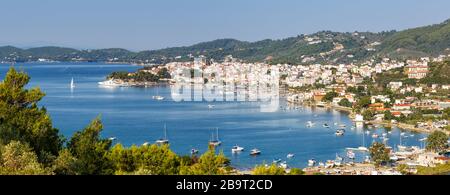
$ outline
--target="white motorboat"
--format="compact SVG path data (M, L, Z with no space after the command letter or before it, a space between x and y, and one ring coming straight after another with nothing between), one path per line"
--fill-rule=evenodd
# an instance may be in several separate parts
M347 157L350 159L355 159L355 155L356 156L354 152L351 150L350 149L347 153Z
M306 124L307 127L310 128L314 126L316 124L314 122L310 121L309 120Z
M315 166L316 162L316 160L315 159L312 159L308 160L308 166L311 167Z
M151 144L148 142L146 142L141 145L145 146L149 146Z
M194 148L192 149L191 150L191 154L194 155L199 153L199 150Z
M373 133L372 138L376 139L380 136L378 134L374 134Z
M232 148L232 153L238 153L244 151L244 148L237 145Z
M215 108L215 105L210 105L212 104L208 105L208 108L211 109Z
M111 140L109 141L114 141L118 139L115 137L111 137L107 139Z
M336 136L343 136L345 134L345 130L341 129L340 129L335 132Z
M123 85L117 83L112 79L108 80L101 82L99 82L97 83L101 86L108 87L118 87Z
M287 158L290 159L296 157L294 156L296 155L291 153L287 155Z
M279 166L280 168L287 169L288 167L287 162L285 161L283 162L281 162Z
M279 159L274 159L273 162L275 164L277 164L281 162L283 160Z
M262 154L261 153L261 151L260 150L255 148L256 149L252 149L250 152L250 155L254 156Z

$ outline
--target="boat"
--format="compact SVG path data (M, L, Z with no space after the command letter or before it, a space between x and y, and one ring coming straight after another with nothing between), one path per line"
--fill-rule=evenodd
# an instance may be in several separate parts
M340 124L339 127L342 128L346 128L346 125L344 124Z
M287 155L287 158L290 159L296 157L294 156L296 155L291 153Z
M347 153L347 157L350 159L355 159L355 153L351 150L350 149Z
M148 142L146 142L141 145L146 146L147 146L151 144Z
M306 124L307 127L310 128L314 126L316 124L311 121L308 121Z
M75 88L74 80L72 76L72 78L70 84L70 88L73 89Z
M316 162L316 160L315 159L312 159L308 160L308 166L311 167L315 166Z
M274 159L273 162L275 164L277 164L281 162L283 160L279 159Z
M219 146L223 143L219 140L219 130L220 129L216 128L216 137L217 138L213 139L214 136L212 134L212 138L209 142L209 145L215 147Z
M327 160L327 162L325 164L325 168L331 168L335 166L335 162L331 160Z
M194 148L192 149L191 150L191 154L194 155L199 153L199 150Z
M237 145L232 148L232 153L238 153L244 151L244 148Z
M215 105L208 105L208 108L211 109L215 108Z
M370 150L366 147L362 146L357 148L359 149L357 150L362 151L368 151Z
M383 133L382 135L383 137L387 137L387 133Z
M261 151L255 148L256 149L252 149L250 152L250 155L254 156L262 154L261 153Z
M379 135L377 134L373 134L372 137L373 138L375 139L379 137Z
M318 166L319 164L319 167L325 167L325 163L321 162L319 162Z
M157 95L159 96L152 96L152 99L156 100L161 101L165 99L164 97Z
M370 131L366 131L366 134L369 135L370 133Z
M115 80L111 79L109 80L107 80L102 82L98 82L98 83L100 86L109 87L116 87L123 86L119 84L113 81Z
M336 154L336 158L334 162L334 165L338 166L342 166L341 165L343 161L343 158Z
M335 134L337 135L335 136L343 136L345 134L345 130L341 129L340 129L338 130L337 130Z
M287 162L285 161L283 162L281 162L279 166L280 168L287 169L288 167Z
M169 144L169 140L167 138L167 134L166 123L164 126L164 138L163 138L156 140L156 144Z
M118 139L115 137L111 137L107 139L111 140L109 141L114 141Z
M322 125L324 126L322 127L326 128L330 128L330 126L326 123Z

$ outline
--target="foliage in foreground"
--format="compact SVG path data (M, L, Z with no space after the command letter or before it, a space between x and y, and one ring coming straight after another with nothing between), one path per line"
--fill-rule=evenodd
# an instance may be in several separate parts
M88 126L74 134L67 142L63 142L64 138L58 134L58 130L52 127L52 121L46 112L45 108L38 108L37 103L45 96L37 87L29 90L25 88L30 78L24 73L11 68L7 74L5 80L0 83L0 175L47 175L51 174L64 175L96 175L129 174L169 175L182 174L211 175L228 173L229 161L221 152L218 156L212 148L200 157L180 157L170 150L168 145L159 146L155 145L125 148L121 145L112 146L111 140L101 138L100 134L103 129L103 125L100 118L96 118Z
M418 171L417 174L420 175L441 175L446 174L446 175L450 174L450 163L446 163L448 164L437 165L436 167L418 167L417 170Z

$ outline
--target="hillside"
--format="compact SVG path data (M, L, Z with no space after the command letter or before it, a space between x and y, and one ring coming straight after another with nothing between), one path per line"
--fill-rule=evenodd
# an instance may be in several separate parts
M135 63L164 63L174 61L191 61L192 57L202 55L219 61L229 55L249 62L264 61L271 63L286 63L299 64L322 63L342 63L363 62L370 59L378 59L382 57L388 57L398 59L415 58L425 56L434 56L445 53L450 53L450 19L443 23L396 32L394 31L376 33L366 32L343 33L339 32L323 31L308 35L303 35L277 40L268 39L255 42L248 42L231 39L221 39L185 47L176 47L157 50L134 52L118 48L94 50L79 50L57 47L44 47L28 49L21 49L10 46L0 47L0 61L32 61L42 58L60 61L82 60L87 61L115 61Z

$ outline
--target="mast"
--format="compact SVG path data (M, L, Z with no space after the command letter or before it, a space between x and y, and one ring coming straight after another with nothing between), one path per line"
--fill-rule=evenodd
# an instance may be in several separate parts
M167 140L167 133L166 124L164 124L164 139Z
M216 131L217 135L216 133L217 139L218 142L219 140L219 128L216 128Z

